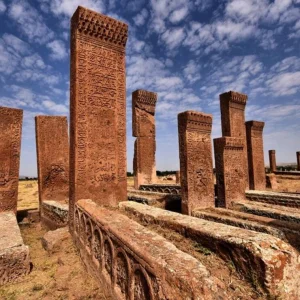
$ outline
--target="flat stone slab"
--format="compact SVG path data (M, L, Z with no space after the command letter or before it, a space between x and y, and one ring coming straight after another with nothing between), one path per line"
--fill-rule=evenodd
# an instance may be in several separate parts
M246 192L246 196L248 200L262 202L276 205L280 205L289 207L293 207L300 208L300 194L286 193L275 192L267 191L257 191L249 190L247 191Z
M171 194L180 194L181 190L181 186L180 185L170 184L153 184L149 185L140 185L140 188L138 189L145 191L157 192Z
M207 269L195 258L181 251L173 244L161 236L118 212L109 210L99 206L91 200L79 200L76 205L75 218L75 238L79 238L81 253L91 265L92 257L97 258L99 269L96 274L103 274L107 281L114 280L115 284L116 298L125 299L227 299L218 279L210 275ZM97 244L97 236L100 237L101 243ZM98 265L94 262L94 268ZM91 248L85 250L86 246Z
M250 279L256 278L257 281L266 292L273 296L283 297L283 299L299 299L300 295L300 283L298 279L300 268L300 257L296 250L286 243L276 237L263 233L253 231L195 218L133 202L121 202L120 207L139 218L142 222L153 223L172 229L196 241L206 247L219 254L223 259L232 261L240 272Z
M62 241L66 240L70 235L68 228L69 227L62 227L64 228L60 228L53 231L49 231L42 237L41 241L44 249L50 253L51 254L55 252L59 251L60 247Z
M0 278L0 285L1 285L18 280L22 276L28 274L30 271L30 265L29 250L28 246L24 245L20 230L18 226L15 214L12 212L4 212L0 214Z
M285 206L273 205L265 203L262 203L250 201L238 201L234 203L233 202L232 209L244 212L251 214L262 216L264 216L275 219L291 222L300 223L300 209L287 207Z
M69 205L65 203L60 202L51 200L46 200L42 202L42 216L41 214L42 223L47 227L52 230L63 227L67 226L68 222L69 209Z

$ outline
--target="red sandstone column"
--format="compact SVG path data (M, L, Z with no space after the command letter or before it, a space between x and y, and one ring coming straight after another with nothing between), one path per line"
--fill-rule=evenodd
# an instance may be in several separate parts
M276 164L276 154L275 150L269 150L269 158L270 166L270 170L272 173L276 172L277 169Z
M191 215L192 211L198 208L206 208L215 206L214 193L213 172L211 134L212 124L212 115L202 113L193 111L186 111L178 115L179 146L180 166L181 193L182 199L182 213Z
M80 199L91 199L99 205L117 206L119 202L127 200L126 155L126 93L125 70L125 49L128 33L128 26L124 23L79 6L71 20L71 53L70 114L70 226L73 227L74 204Z
M243 165L244 157L244 139L240 138L224 137L214 139L215 163L216 170L217 192L217 206L229 208L231 206L231 202L237 201L245 199L245 173L241 167Z
M298 151L297 153L296 151L297 161L297 170L300 171L300 151Z
M180 184L180 171L176 171L176 176L175 174L176 178L176 184Z
M254 121L249 121L245 123L246 125L247 143L248 157L249 181L250 189L255 190L265 190L266 186L266 180L264 159L263 140L263 134L264 122Z
M242 163L245 173L246 189L249 185L248 178L248 169L247 146L246 136L245 119L245 108L247 101L248 97L247 95L232 91L230 91L220 95L221 120L222 124L222 136L242 138L244 143L244 162Z
M69 198L69 152L68 129L67 117L59 116L35 116L36 140L37 158L38 174L40 210L42 207L41 203L45 200L50 200L68 202Z
M132 93L132 125L133 135L136 139L134 147L134 160L133 164L134 178L134 185L137 190L141 184L151 184L156 182L156 175L155 154L156 150L155 131L155 108L157 100L157 94L155 93L143 90L137 90Z
M0 212L7 211L14 211L16 214L17 208L18 191L19 177L20 153L23 114L23 110L4 107L0 107L0 133L1 137L0 146Z

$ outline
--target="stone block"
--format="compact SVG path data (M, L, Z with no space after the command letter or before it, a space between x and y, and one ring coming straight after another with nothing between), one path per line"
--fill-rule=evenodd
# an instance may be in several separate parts
M69 238L70 234L68 229L67 227L63 227L52 231L48 231L42 238L41 240L43 248L51 254L56 252L60 250L61 243L65 240Z

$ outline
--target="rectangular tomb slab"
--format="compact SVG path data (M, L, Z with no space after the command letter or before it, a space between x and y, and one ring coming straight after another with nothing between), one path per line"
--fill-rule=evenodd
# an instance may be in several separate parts
M270 170L272 173L276 172L277 168L276 163L276 151L274 150L269 150L269 158Z
M71 67L70 98L70 221L72 225L74 206L79 199L92 199L101 205L117 206L118 202L127 199L127 179L126 174L127 170L126 155L126 91L125 68L125 49L128 33L128 25L109 17L79 6L71 20Z
M212 126L212 115L202 113L193 111L187 111L182 113L178 114L179 149L180 163L181 194L182 198L182 213L190 215L193 210L199 208L215 207L213 173L212 154L211 134Z
M249 186L251 190L266 190L266 179L264 159L263 140L263 134L264 122L256 121L249 121L244 124L246 124L247 144L248 158L249 180Z
M243 151L244 147L243 139L237 138L225 137L214 139L215 162L216 170L217 192L217 206L229 208L232 202L243 200L245 199L245 182L244 177L245 173L242 167L243 165L244 155Z
M12 211L16 213L17 209L18 188L19 178L20 151L21 145L22 120L23 118L23 110L3 107L0 107L0 178L0 212L7 211Z
M0 277L0 286L17 280L30 272L30 265L29 250L28 246L24 245L19 228L17 222L15 214L12 212L2 212L0 215Z

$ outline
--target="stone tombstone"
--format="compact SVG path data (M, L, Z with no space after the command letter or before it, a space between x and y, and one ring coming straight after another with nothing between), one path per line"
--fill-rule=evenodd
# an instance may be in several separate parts
M245 172L246 189L249 185L248 178L248 169L247 146L246 136L245 119L245 109L248 98L248 96L234 91L230 91L220 95L221 122L222 126L222 136L242 138L244 142L244 162L245 163L241 164L245 166L243 168Z
M277 171L276 162L276 151L274 150L269 150L269 158L270 168L270 172L274 173L275 172Z
M109 17L79 6L71 19L71 31L70 108L70 226L73 226L74 203L81 199L91 199L100 205L117 206L118 202L127 200L127 180L126 173L127 169L126 156L126 89L125 66L125 49L128 33L128 25Z
M244 155L244 141L242 138L224 137L214 139L215 163L216 170L217 192L217 206L220 207L230 208L231 202L243 200L245 199L245 173L241 167L243 165Z
M214 192L213 171L211 133L212 127L212 115L194 111L187 111L182 113L178 114L179 149L180 165L181 193L182 198L181 209L182 213L191 215L192 211L199 208L215 207Z
M69 198L69 152L68 129L67 117L59 116L36 116L35 119L37 159L40 209L43 200L50 200L68 202Z
M0 153L1 157L0 162L0 212L8 211L12 211L16 213L17 209L18 190L19 178L20 153L21 145L21 139L23 115L23 110L14 108L0 107L0 132L1 136L0 143Z
M298 151L296 152L297 160L297 171L300 171L300 151Z
M180 184L180 171L176 171L176 176L175 174L176 178L176 184Z
M136 137L134 148L134 159L133 163L134 179L134 185L137 190L141 184L152 184L156 182L156 173L155 154L156 150L155 131L155 108L157 100L157 95L156 93L143 90L137 90L132 93L132 124L133 136Z
M245 123L246 125L247 145L248 157L249 183L250 189L255 190L265 190L266 186L266 179L264 159L263 140L263 130L265 123L258 121L249 121Z

